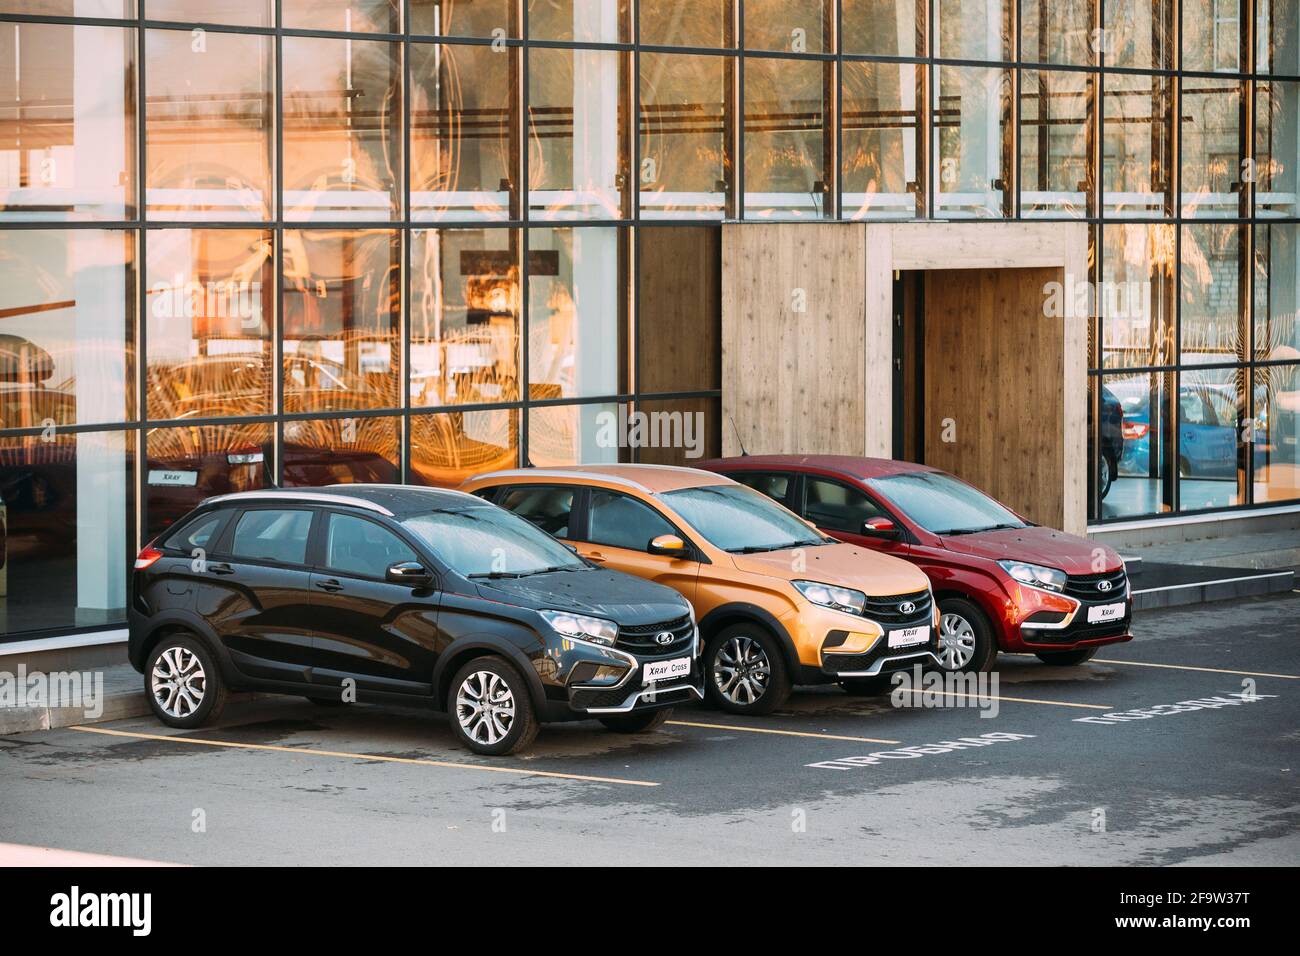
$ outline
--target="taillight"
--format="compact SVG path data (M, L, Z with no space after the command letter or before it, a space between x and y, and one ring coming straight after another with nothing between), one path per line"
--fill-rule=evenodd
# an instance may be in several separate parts
M149 567L165 555L163 552L151 546L146 546L138 555L133 566L135 570L142 570Z
M1149 423L1131 421L1124 421L1122 428L1123 437L1127 440L1137 440L1145 437L1149 430Z

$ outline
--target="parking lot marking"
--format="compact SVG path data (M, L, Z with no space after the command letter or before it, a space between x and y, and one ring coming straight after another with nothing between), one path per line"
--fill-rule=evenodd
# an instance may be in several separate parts
M1186 665L1178 665L1109 659L1093 659L1093 663L1126 665L1224 674L1242 676L1284 679L1300 679L1300 675L1292 675L1214 668Z
M800 737L896 745L902 741L855 736L838 735L823 733L794 731L771 728L759 728L734 725L727 725L686 721L668 720L666 724L697 728Z
M991 695L973 695L955 691L943 690L927 690L918 688L910 690L913 695L932 693L977 700L994 700L1008 702L1018 702L1088 709L1109 710L1113 709L1113 705L1105 705L1069 702Z
M120 737L217 747L286 753L313 756L323 756L381 762L419 765L529 776L537 776L579 781L645 787L656 787L661 785L655 782L512 767L503 767L419 758L411 758L325 750L310 748L236 742L167 735L132 732L80 725L73 725L66 729Z

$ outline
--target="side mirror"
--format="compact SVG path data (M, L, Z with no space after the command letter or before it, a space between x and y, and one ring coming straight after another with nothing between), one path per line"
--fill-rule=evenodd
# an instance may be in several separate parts
M893 539L899 537L900 529L891 519L877 516L866 520L863 525L862 534L866 536L887 539Z
M385 576L387 581L416 587L430 584L433 579L432 573L419 562L399 562L388 567Z
M685 557L689 551L685 542L678 535L664 534L654 538L648 543L647 550L650 554L662 555L674 557Z

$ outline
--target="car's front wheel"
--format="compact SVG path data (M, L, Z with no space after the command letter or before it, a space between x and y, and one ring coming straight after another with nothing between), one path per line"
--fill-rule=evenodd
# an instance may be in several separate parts
M600 722L609 730L619 733L630 734L650 732L659 728L672 716L672 708L662 708L657 710L630 714L605 717L599 718Z
M942 668L949 671L983 672L992 671L998 650L991 625L981 610L966 598L950 597L940 600L940 623L938 647L936 653Z
M447 709L453 731L462 744L476 753L488 755L504 755L528 747L535 738L539 728L528 687L522 675L512 664L500 657L485 656L473 660L461 667L452 680L448 695Z
M193 729L220 716L228 695L225 683L213 657L200 639L188 633L178 632L163 637L150 653L146 661L145 672L146 693L152 710L161 721L171 727Z
M709 641L705 651L706 691L710 701L725 710L741 714L768 714L786 701L792 688L779 643L772 634L760 626L743 623L724 628Z
M1065 651L1043 652L1036 652L1036 656L1044 663L1055 666L1070 666L1083 663L1091 659L1095 654L1097 649L1093 647Z

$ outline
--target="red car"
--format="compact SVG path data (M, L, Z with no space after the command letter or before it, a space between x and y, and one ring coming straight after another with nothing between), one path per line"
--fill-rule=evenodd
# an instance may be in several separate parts
M1098 646L1130 640L1132 601L1124 563L1115 550L1063 532L1032 524L964 481L935 468L894 460L837 456L774 455L716 459L699 465L763 492L833 537L909 560L927 573L941 610L938 656L945 669L991 671L998 651L1035 654L1045 663L1071 666L1090 659Z

